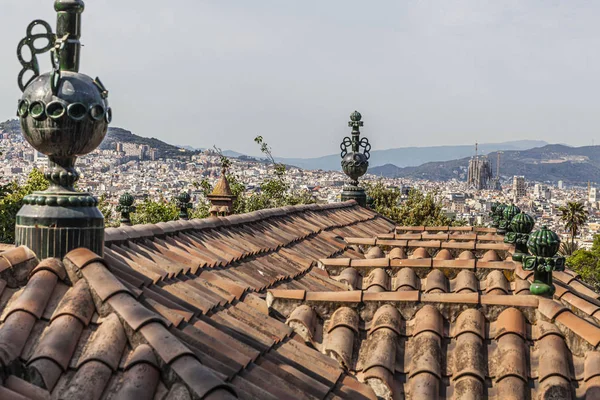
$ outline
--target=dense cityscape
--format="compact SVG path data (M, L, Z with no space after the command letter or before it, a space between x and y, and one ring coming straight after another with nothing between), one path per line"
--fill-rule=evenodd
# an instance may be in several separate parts
M470 225L486 226L490 221L490 207L493 202L513 203L536 218L540 223L558 232L566 239L568 235L560 221L559 207L570 201L582 201L589 213L587 224L582 227L578 241L581 248L590 248L594 237L600 230L597 192L595 187L570 187L561 181L554 183L532 182L521 176L498 178L492 170L485 156L474 155L467 168L460 172L458 179L441 182L425 180L384 178L367 174L363 180L367 182L381 181L386 187L396 187L406 196L411 188L435 193L450 218L466 221ZM136 199L172 199L182 191L189 191L194 204L202 195L197 183L204 178L214 185L220 174L219 155L213 150L191 153L182 148L182 156L164 159L157 148L130 143L116 143L114 150L97 150L79 159L78 164L81 176L77 186L98 196L105 194L110 205L116 207L119 197L126 192L135 194ZM0 177L0 184L5 184L13 180L24 182L32 169L37 168L42 171L46 168L48 158L33 150L20 134L0 131L0 167L3 173ZM308 190L319 204L339 201L341 189L347 177L340 171L304 170L288 165L288 178L293 190ZM260 182L273 175L273 167L267 162L249 157L231 158L230 172L245 184L247 192L258 191Z

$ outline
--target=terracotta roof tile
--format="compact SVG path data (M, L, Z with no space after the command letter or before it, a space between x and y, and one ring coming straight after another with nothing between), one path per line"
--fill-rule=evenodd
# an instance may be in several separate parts
M600 328L597 326L589 322L578 317L570 312L562 312L555 317L557 322L562 324L592 345L592 346L597 347L600 343Z
M458 258L460 260L474 260L475 258L474 254L470 251L468 250L464 250L466 251L461 252Z
M372 270L366 279L363 279L363 289L370 291L386 291L390 289L390 277L384 269L380 268L375 268L377 269Z
M165 363L169 364L175 360L185 355L192 355L193 353L184 345L161 324L160 323L152 322L140 328L140 332L145 339L158 354Z
M568 310L565 306L558 302L552 300L546 299L540 299L539 304L539 310L547 319L553 320L561 313Z
M361 301L362 297L362 291L349 291L345 292L307 292L306 295L305 300L309 302L312 301L326 301L337 302L356 303Z
M498 270L495 270L490 272L487 276L486 283L486 293L491 294L508 294L510 290L510 285L506 278L502 272Z
M19 394L25 398L33 400L50 400L50 393L47 391L24 380L19 378L14 375L10 375L6 380L5 384L7 389Z
M129 290L112 274L108 270L103 263L97 262L93 262L86 265L86 268L82 270L83 277L85 278L90 287L103 302L118 294L122 293L131 294Z
M447 279L443 272L438 269L433 269L427 276L425 286L425 293L432 293L447 292L448 284Z
M539 383L553 376L561 376L564 380L564 385L568 387L571 379L571 375L569 365L569 352L562 337L555 335L547 335L538 341L539 360L538 375Z
M385 255L381 249L377 246L372 246L365 254L365 258L370 259L384 258L386 256Z
M479 289L479 282L475 274L471 271L464 270L459 272L455 279L450 282L450 285L452 289L452 292L460 293L467 292L477 292Z
M389 252L388 257L388 258L393 259L403 259L407 258L406 254L403 247L395 247Z
M353 290L359 288L359 284L361 277L357 270L353 268L345 268L337 277L338 280L346 284Z
M303 337L305 341L309 341L313 338L317 322L317 315L311 307L307 305L301 305L295 309L285 323L291 327L299 334Z
M396 274L394 281L394 290L418 290L420 287L420 281L414 271L410 268L405 267L399 270Z
M103 320L98 329L88 343L82 355L79 359L78 368L85 363L91 361L99 361L109 367L112 371L116 371L123 353L127 339L123 328L117 316L113 313Z
M2 319L4 319L12 313L16 311L25 311L31 314L37 319L41 318L47 303L51 296L58 279L54 273L47 271L39 271L30 279L27 285L19 296L6 308Z
M87 284L85 280L80 280L65 293L50 320L53 321L57 318L64 315L70 315L78 319L84 326L88 325L95 310L94 304Z
M63 263L59 260L54 258L50 258L41 261L33 270L30 275L30 277L34 275L38 272L44 270L49 271L55 274L59 280L64 281L67 276Z
M502 261L500 257L498 256L497 252L493 249L491 249L486 252L481 259L481 261L493 262L496 261Z

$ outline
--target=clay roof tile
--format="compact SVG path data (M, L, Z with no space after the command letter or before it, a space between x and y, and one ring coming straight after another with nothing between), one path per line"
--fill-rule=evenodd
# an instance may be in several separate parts
M475 258L474 254L470 251L468 250L464 250L466 251L461 252L459 256L458 257L459 260L471 260L475 259Z
M525 319L522 313L517 308L508 308L499 315L495 324L495 340L506 334L512 333L517 335L524 339L527 337L527 328Z
M127 340L124 329L116 314L112 313L104 319L89 341L80 358L78 363L77 368L81 367L85 363L93 360L102 362L113 371L116 371L122 356Z
M395 247L389 252L388 257L388 258L393 259L403 259L407 258L406 254L403 247Z
M498 261L502 261L495 250L491 249L486 252L481 259L481 261L492 262Z
M385 257L385 255L379 246L372 246L365 254L365 258L370 259L374 259L381 258Z
M425 287L425 293L447 292L447 279L443 272L437 269L433 269L427 276Z
M301 305L293 310L290 316L287 320L286 323L296 331L305 341L309 341L313 338L317 322L317 315L311 307L307 305Z
M394 282L394 290L418 290L420 286L420 281L415 272L410 268L406 267L399 270L396 274Z
M454 259L454 258L448 249L442 249L436 254L435 259L438 260L450 260Z
M52 322L57 318L64 315L70 315L78 319L83 325L87 326L89 323L95 310L95 307L87 284L85 280L79 280L75 285L68 290L62 298L51 319Z
M458 273L455 279L450 283L453 288L453 292L457 293L472 292L478 292L479 288L479 282L473 271L463 270Z
M428 252L425 248L421 247L420 247L416 249L409 258L414 259L421 259L430 258L430 256Z

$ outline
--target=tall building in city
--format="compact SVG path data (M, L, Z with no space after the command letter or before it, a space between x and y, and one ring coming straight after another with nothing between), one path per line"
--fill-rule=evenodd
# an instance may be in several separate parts
M476 155L469 161L467 182L469 187L479 190L493 188L491 187L492 171L491 164L486 156L479 156L477 153L477 143L476 146Z
M558 183L558 188L562 190L565 189L565 186L563 181L561 180L559 180Z
M594 187L590 187L588 195L588 199L590 203L594 203L598 201L598 196L597 198L598 193L598 189Z
M515 201L523 197L525 197L526 193L525 179L524 176L514 176L513 179L513 194Z

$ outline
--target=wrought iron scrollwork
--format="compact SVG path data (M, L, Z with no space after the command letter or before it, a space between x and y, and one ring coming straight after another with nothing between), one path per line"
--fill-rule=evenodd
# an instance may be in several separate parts
M349 151L348 152L349 147L351 150L352 146L352 140L348 137L344 137L340 145L341 153L341 157L343 158L347 155Z
M42 20L34 20L27 28L26 37L19 42L17 50L17 55L22 68L19 74L18 79L19 87L23 93L28 84L40 75L39 68L39 64L36 56L45 53L51 50L55 45L56 38L50 25L46 22ZM35 45L36 40L43 40L41 39L49 41L46 45L38 49ZM24 46L28 48L30 52L31 58L29 61L25 60L23 53ZM23 82L24 76L28 71L32 71L33 75L27 82ZM36 26L44 27L45 31L41 33L33 33L33 31ZM54 66L54 53L51 56L51 61Z

